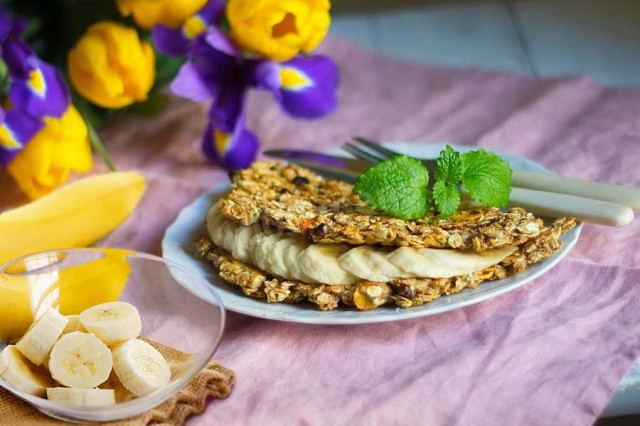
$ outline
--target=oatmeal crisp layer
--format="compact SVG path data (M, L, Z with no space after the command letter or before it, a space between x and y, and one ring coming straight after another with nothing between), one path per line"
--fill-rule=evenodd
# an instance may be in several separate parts
M224 215L245 225L250 225L258 222L307 236L313 243L381 244L391 246L431 247L481 251L487 249L521 244L539 236L544 226L542 220L520 208L513 208L506 212L493 208L476 209L462 211L445 220L431 214L422 219L409 221L387 216L376 212L366 205L352 190L353 186L345 182L323 178L307 169L294 165L265 161L254 163L250 168L234 173L231 192L219 202Z

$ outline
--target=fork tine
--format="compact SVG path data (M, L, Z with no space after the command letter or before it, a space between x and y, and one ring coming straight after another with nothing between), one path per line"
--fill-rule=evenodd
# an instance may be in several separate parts
M398 152L391 150L382 146L378 143L361 137L354 137L353 139L357 142L378 153L383 155L388 158L389 157L400 155Z
M351 154L357 158L375 163L381 162L385 158L381 158L373 154L368 152L353 144L348 142L346 142L341 148Z

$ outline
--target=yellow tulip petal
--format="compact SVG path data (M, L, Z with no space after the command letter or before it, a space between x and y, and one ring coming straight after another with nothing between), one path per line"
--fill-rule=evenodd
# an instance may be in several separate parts
M178 1L172 0L164 0L165 7L161 15L160 22L163 25L173 28L178 28L184 24L187 20L189 18L197 13L206 4L207 0L182 0Z
M39 131L9 165L8 170L23 191L31 198L37 198L49 192L66 181L71 171L80 172L89 171L93 166L93 162L86 124L76 109L71 104L61 118L44 117L45 127Z
M80 94L94 103L106 108L118 108L146 99L148 92L152 88L155 77L155 61L153 50L149 44L140 40L135 29L115 22L101 21L91 26L68 55L68 65L69 75L73 85Z
M150 29L159 22L162 13L165 6L163 0L116 0L120 13L124 16L132 15L137 24L144 29Z
M188 18L196 13L206 4L207 0L117 0L119 12L124 16L132 15L137 24L144 29L150 29L155 25L159 24L173 28L180 28Z
M325 37L330 22L329 11L330 3L325 0L262 0L258 1L240 0L229 0L226 9L226 14L231 27L230 36L242 48L277 61L285 61L292 58L301 50L309 51L316 47Z

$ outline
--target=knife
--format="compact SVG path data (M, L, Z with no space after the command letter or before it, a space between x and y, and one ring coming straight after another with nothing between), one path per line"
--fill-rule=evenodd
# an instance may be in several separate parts
M623 205L635 210L640 210L640 190L635 188L563 177L552 174L515 169L512 176L512 187L525 188L535 190L570 195ZM321 153L281 149L265 151L265 155L287 160L316 171L320 169L332 173L332 177L353 182L356 177L374 164L365 160L346 158ZM435 159L421 159L431 171L435 168ZM343 177L339 177L341 173L346 173Z
M581 221L610 226L622 226L631 222L634 218L633 210L627 206L600 200L572 195L525 188L512 187L510 198L510 205L522 207L535 214L552 217L571 216ZM369 161L335 156L321 153L291 150L278 149L265 151L265 155L286 160L315 171L326 177L332 178L354 183L359 175L373 165ZM435 163L435 159L426 161Z

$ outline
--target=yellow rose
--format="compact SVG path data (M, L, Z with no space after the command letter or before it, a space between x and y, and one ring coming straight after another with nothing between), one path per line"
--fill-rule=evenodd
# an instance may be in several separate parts
M123 16L132 15L136 23L141 27L145 29L149 29L158 24L173 28L177 28L183 25L187 19L196 13L206 4L207 0L117 0L118 9Z
M231 26L230 36L241 47L265 57L279 61L285 61L295 56L300 50L308 52L314 49L326 36L330 23L330 2L326 0L229 0L226 9L226 15Z
M9 163L7 170L22 190L32 199L38 198L50 192L55 188L66 181L71 171L80 172L87 172L92 168L93 164L87 126L74 106L70 105L67 110L60 118L44 117L45 125L26 145L24 149Z
M137 101L144 101L155 80L154 52L150 44L140 40L135 29L114 22L105 21L93 24L68 54L68 69L70 80L76 91L95 104L107 108L120 108Z

